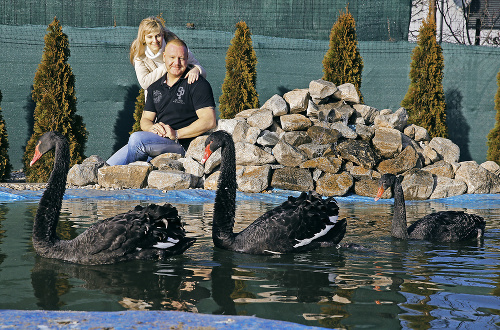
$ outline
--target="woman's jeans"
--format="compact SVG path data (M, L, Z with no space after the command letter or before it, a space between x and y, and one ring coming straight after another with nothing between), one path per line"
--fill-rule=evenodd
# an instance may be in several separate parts
M147 161L152 158L164 153L177 153L184 156L185 152L184 148L178 143L168 138L162 137L152 132L138 131L130 135L128 143L111 156L106 162L110 165L125 165L137 161Z

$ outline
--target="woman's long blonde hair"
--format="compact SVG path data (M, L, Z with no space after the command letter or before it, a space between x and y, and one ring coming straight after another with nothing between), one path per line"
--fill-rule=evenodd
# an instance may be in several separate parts
M177 38L175 34L165 28L163 21L157 17L150 16L142 20L139 26L138 30L137 37L132 43L130 47L130 62L134 65L134 59L139 56L144 56L146 47L145 38L146 35L152 33L161 33L165 42L168 42L169 40Z

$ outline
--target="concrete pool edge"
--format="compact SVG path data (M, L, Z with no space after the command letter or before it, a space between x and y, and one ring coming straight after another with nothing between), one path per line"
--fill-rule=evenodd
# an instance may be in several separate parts
M294 330L313 329L322 329L322 328L297 324L293 322L269 320L251 316L222 315L200 314L176 311L130 311L108 312L64 311L24 310L0 310L0 328L45 328L98 329L138 329L142 328L153 329L207 329L211 328L220 329L288 329Z

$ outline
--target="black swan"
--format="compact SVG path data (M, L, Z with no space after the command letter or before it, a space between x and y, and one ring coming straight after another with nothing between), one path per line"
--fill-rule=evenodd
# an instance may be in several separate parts
M391 188L394 196L394 212L391 232L393 237L406 240L408 239L444 242L454 242L472 239L479 239L483 236L485 228L485 220L480 216L459 211L442 211L426 215L422 218L414 222L408 229L407 226L404 194L401 184L404 177L391 174L383 174L380 180L380 186L375 200L377 201L387 189Z
M94 223L85 231L75 238L70 240L62 240L57 237L56 229L59 218L66 182L70 159L68 142L64 136L57 132L49 132L42 135L35 149L35 153L30 165L34 164L45 153L55 147L55 157L53 169L49 178L47 187L40 200L33 227L33 245L36 253L43 257L57 259L80 264L106 264L135 259L152 259L157 260L182 253L194 243L195 238L187 238L176 208L169 204L162 205L136 206L134 210Z
M336 246L344 237L346 230L346 219L338 220L338 207L336 201L332 198L324 199L315 192L303 193L298 197L289 197L287 201L262 215L240 233L233 233L235 210L236 188L237 190L236 177L235 150L234 142L230 134L221 130L213 133L207 138L205 152L202 162L204 164L210 155L217 149L221 148L221 159L220 172L213 213L212 239L215 245L220 248L243 253L256 254L277 254L307 251L321 247Z

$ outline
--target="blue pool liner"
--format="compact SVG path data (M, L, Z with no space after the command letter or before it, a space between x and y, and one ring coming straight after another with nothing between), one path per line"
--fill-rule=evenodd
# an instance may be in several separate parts
M188 204L195 204L214 203L215 191L211 190L197 189L192 189L163 191L156 189L131 189L109 190L71 188L66 190L64 200L77 199L106 200L130 200L160 202L166 202ZM445 198L419 201L413 200L406 200L407 204L426 202L439 203L451 207L482 209L500 208L500 194L466 194ZM277 204L283 202L290 196L298 196L300 192L287 190L273 189L272 191L264 193L249 193L237 192L237 201L260 201L271 204ZM38 201L41 197L44 190L17 190L0 186L0 202L33 201ZM340 203L364 203L368 204L383 203L394 203L393 199L382 199L376 202L373 197L366 197L353 194L334 198Z
M256 329L288 329L293 330L320 329L324 328L301 325L291 322L270 320L249 316L214 315L172 311L138 311L104 312L58 311L46 311L0 310L0 328L27 329L140 329L194 329L198 328L203 329Z

